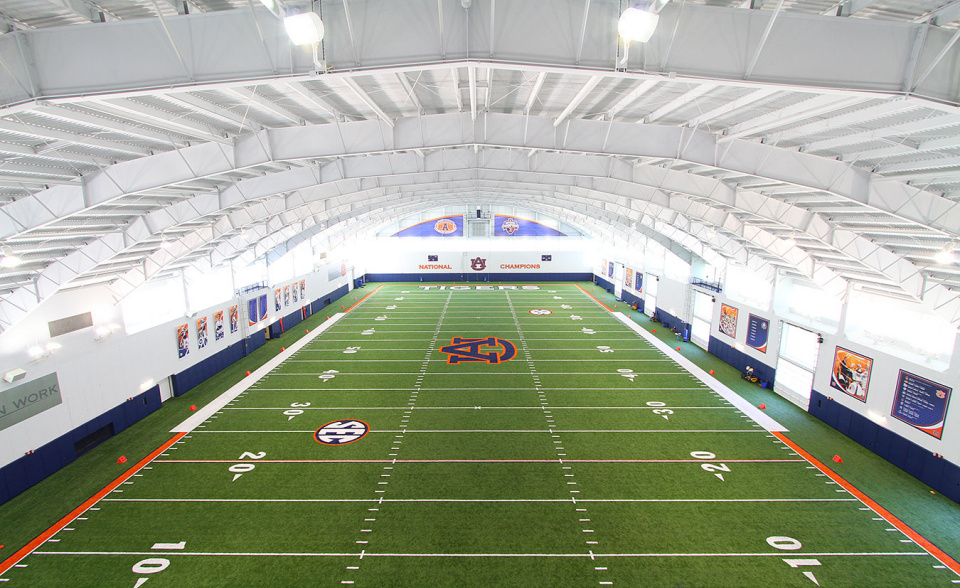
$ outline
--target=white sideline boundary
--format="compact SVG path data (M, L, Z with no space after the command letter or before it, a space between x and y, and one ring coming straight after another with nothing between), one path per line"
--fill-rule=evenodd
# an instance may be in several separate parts
M697 378L769 432L789 432L788 429L748 402L691 361L667 345L622 313L614 311L613 316L664 353Z
M269 360L262 366L247 376L171 430L172 433L191 432L198 426L202 424L218 411L222 409L231 402L287 359L311 342L318 336L346 315L343 313L337 313L277 355Z

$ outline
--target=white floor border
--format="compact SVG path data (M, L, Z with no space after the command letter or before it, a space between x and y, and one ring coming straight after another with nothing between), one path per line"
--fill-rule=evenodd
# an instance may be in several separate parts
M171 430L172 433L185 432L191 432L198 426L235 399L255 383L318 336L346 315L343 313L337 313L294 343L246 377Z
M622 313L613 311L614 316L628 327L664 353L744 413L769 432L788 432L788 429L748 402L691 361L667 345Z

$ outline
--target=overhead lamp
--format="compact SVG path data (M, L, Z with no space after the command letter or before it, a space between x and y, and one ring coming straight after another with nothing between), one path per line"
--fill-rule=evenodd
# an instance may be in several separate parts
M796 245L796 241L793 234L790 234L784 241L785 244L789 246L794 246Z
M94 332L95 334L95 341L101 341L105 339L111 335L115 332L120 329L120 325L113 323L109 323L111 324L101 325L96 327Z
M934 254L934 261L939 264L946 265L954 263L956 260L954 255L955 251L953 244L949 244L943 249Z
M42 346L38 344L30 347L26 350L28 354L33 360L37 361L41 360L51 355L60 349L62 344L50 341Z
M18 256L8 253L4 253L0 259L0 267L7 269L14 268L18 267L22 263L22 259Z
M645 43L649 41L657 27L659 20L659 16L653 9L656 4L652 5L645 3L635 3L622 12L618 24L618 32L627 44L634 42Z
M301 46L308 45L312 46L314 64L318 73L326 72L326 64L319 59L319 45L324 36L324 26L319 16L313 12L306 12L289 16L283 19L285 29L292 43Z

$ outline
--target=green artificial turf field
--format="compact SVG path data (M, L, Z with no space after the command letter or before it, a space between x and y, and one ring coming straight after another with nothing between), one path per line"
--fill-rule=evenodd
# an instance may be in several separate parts
M844 485L805 459L773 420L724 389L681 368L668 346L621 321L576 285L448 287L393 284L380 287L349 313L334 317L225 394L222 404L203 409L177 429L169 446L95 501L84 504L73 519L0 577L9 586L418 586L952 586L960 577Z

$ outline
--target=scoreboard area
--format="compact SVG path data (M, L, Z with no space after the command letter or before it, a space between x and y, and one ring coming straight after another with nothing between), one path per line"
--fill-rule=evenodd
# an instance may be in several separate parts
M373 586L382 587L463 586L826 587L946 587L960 584L957 564L793 443L788 430L578 284L389 284L366 287L367 297L326 321L175 429L170 441L30 546L28 556L0 567L3 586L58 587Z

